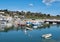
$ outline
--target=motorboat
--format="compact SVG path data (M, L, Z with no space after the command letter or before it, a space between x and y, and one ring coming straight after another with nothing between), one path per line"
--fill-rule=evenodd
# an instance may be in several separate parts
M46 34L42 35L43 38L48 39L53 35L51 34Z
M33 26L33 28L38 28L38 26Z

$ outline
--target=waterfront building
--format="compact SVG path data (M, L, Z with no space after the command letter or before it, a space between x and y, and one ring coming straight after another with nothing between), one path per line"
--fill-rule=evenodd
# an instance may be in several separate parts
M0 12L0 14L4 14L6 12Z

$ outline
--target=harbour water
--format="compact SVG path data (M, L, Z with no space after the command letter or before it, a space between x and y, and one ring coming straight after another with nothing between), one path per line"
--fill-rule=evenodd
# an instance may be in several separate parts
M0 42L60 42L60 25L51 25L48 27L39 28L31 30L22 29L18 28L17 30L17 28L11 29L7 29L3 31L0 31ZM43 34L48 34L49 33L53 34L52 35L51 39L45 39L41 37ZM11 28L12 28L12 27L11 26Z

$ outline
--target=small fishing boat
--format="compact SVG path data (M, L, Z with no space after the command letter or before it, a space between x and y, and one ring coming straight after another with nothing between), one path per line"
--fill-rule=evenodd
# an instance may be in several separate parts
M27 21L26 24L28 26L30 26L32 23L33 22Z
M52 24L56 24L58 23L54 23Z
M34 30L32 28L26 27L27 30Z
M38 26L33 26L33 28L38 28Z
M46 34L42 35L43 38L48 39L53 35L51 34Z

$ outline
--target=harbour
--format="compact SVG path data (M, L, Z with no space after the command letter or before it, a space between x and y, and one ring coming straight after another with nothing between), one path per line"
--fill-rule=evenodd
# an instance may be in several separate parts
M18 29L16 28L11 27L11 29L6 29L2 31L0 31L0 42L21 42L19 41L24 42L60 42L60 33L59 35L60 31L60 25L51 25L48 27L39 28L31 30L27 29L29 30L18 27ZM46 39L42 38L42 35L50 33L52 34L52 37L50 39ZM20 28L20 29L19 30L19 28Z
M60 0L0 0L0 42L60 42Z

